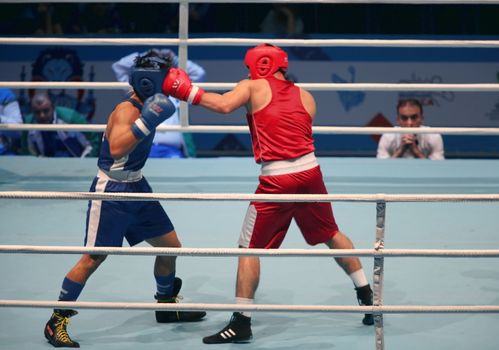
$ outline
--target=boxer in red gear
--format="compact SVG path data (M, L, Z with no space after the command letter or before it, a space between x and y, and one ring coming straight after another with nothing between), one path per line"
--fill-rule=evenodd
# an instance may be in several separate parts
M312 134L312 125L316 110L315 100L309 92L296 86L285 78L285 73L288 66L288 58L285 51L275 46L264 44L248 50L244 61L250 73L250 79L240 81L233 90L222 94L207 92L200 95L199 104L212 111L228 114L240 107L245 106L247 110L247 118L251 134L254 157L257 163L261 164L261 175L256 193L275 194L327 194L320 167L314 153L315 149ZM313 245L324 243L331 249L354 249L351 240L339 230L334 218L331 203L327 202L283 203L251 202L248 208L238 243L240 248L279 248L287 232L290 222L294 219L308 244ZM260 263L258 257L240 256L239 260L236 289L236 302L242 304L251 304L254 299L260 276ZM227 326L217 333L202 339L206 344L249 342L252 338L250 312L235 312ZM357 299L361 305L372 305L372 292L362 268L360 260L356 257L335 258L341 268L351 277L357 292ZM372 314L366 314L361 322L369 326L374 323ZM180 94L184 96L192 94L186 90Z

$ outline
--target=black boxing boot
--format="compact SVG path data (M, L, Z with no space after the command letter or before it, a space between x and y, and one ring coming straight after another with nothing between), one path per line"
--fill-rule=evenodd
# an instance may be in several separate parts
M251 318L245 316L238 312L234 312L228 325L217 333L203 338L203 343L208 344L235 343L247 343L251 342L252 338L251 322Z
M369 284L366 285L366 286L355 288L358 302L360 306L372 306L373 304L373 293ZM365 314L363 319L362 322L364 325L373 325L374 321L373 314Z
M71 317L77 314L77 310L71 310L55 309L50 319L46 324L44 331L45 338L55 347L65 347L78 348L80 347L79 343L72 340L67 332L66 328L69 322Z
M206 312L202 311L155 311L155 316L158 323L190 322L194 322L201 321L206 314ZM159 294L155 294L155 299L160 303L178 303L180 299L178 295L182 285L182 280L175 276L173 292L173 297L166 297Z

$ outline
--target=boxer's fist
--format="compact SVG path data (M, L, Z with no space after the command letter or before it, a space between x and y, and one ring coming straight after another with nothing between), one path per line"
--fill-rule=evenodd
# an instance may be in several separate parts
M163 93L174 97L180 100L188 102L194 105L198 104L201 100L201 96L204 94L204 90L198 87L193 85L189 77L186 72L181 69L175 68L171 68L163 82L162 89Z
M142 108L141 117L132 124L132 131L138 139L142 139L151 133L159 124L173 115L176 109L173 103L163 94L158 93L146 99Z

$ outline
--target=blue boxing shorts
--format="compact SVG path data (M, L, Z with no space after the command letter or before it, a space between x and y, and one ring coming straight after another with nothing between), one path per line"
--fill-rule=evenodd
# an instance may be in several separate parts
M172 231L174 227L168 216L158 201L111 201L91 200L88 205L84 246L93 247L103 246L108 247L121 247L125 237L131 247L147 239L159 236ZM103 193L123 192L132 193L152 193L152 189L144 177L132 182L124 182L114 181L106 176L96 176L91 186L90 192Z

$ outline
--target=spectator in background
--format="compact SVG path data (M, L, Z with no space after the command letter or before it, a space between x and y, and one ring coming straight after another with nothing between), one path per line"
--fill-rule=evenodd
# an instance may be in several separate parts
M153 141L153 145L151 149L149 157L154 158L177 158L196 157L196 152L195 147L191 134L178 132L161 132L157 131ZM150 56L164 57L166 58L171 57L174 67L178 67L178 57L170 49L152 49L144 53L134 52L122 58L118 61L112 64L113 71L118 81L123 82L128 82L131 69L137 56L146 54ZM205 81L204 80L206 74L204 68L192 61L187 60L187 72L192 81L197 82ZM178 109L180 104L179 100L169 97L176 107L176 111L173 116L163 122L161 125L180 125Z
M142 3L118 3L117 6L121 19L124 24L124 33L130 34L135 33L159 34L177 32L172 30L173 17L178 17L178 4L154 3L150 3L146 4ZM137 12L141 14L141 16L137 16ZM193 5L189 4L189 9Z
M377 152L377 158L383 159L390 158L415 158L437 160L444 160L444 148L442 138L440 134L401 134L389 133L383 134L379 142ZM423 112L423 108L420 102L415 99L403 99L398 102L397 107L397 121L400 127L411 127L415 128L419 127L426 128L423 125L424 119Z
M261 32L272 34L281 37L295 37L304 33L304 22L298 14L297 8L287 4L273 4L271 9L266 16L260 25Z
M209 14L210 9L212 5L207 3L190 3L189 6L189 28L190 32L207 32L209 27L211 27L211 22ZM178 23L178 21L175 22Z
M38 26L35 30L34 34L39 35L59 35L63 34L63 26L62 19L54 10L54 5L49 3L40 3L36 5L35 21L38 20Z
M57 12L54 4L46 3L37 3L26 7L22 16L22 20L28 31L36 35L59 35L63 34L63 19L60 13Z
M87 3L82 6L80 24L81 33L86 34L110 34L121 33L123 32L124 24L122 20L121 15L116 4L112 3Z
M259 28L261 33L269 34L279 38L289 38L310 39L309 35L305 33L305 23L300 14L300 9L299 5L291 4L273 4L272 7L260 24ZM297 58L304 60L331 60L328 54L320 47L292 47L289 51ZM296 83L297 79L288 73L288 77Z
M0 124L22 124L23 122L19 104L12 90L7 88L0 88ZM20 145L20 133L13 131L0 131L0 155L12 155L17 153Z
M188 14L189 31L192 33L209 32L213 31L213 26L214 28L212 17L210 14L212 4L204 3L189 3ZM177 8L172 14L170 25L171 30L175 33L179 31L179 12Z
M23 153L39 156L52 157L78 157L97 156L99 151L100 137L98 133L83 133L75 131L46 131L32 130L23 134L22 141ZM37 92L33 97L31 103L31 111L33 112L25 117L25 123L30 124L87 124L86 119L76 111L70 108L53 106L55 105L46 92Z

